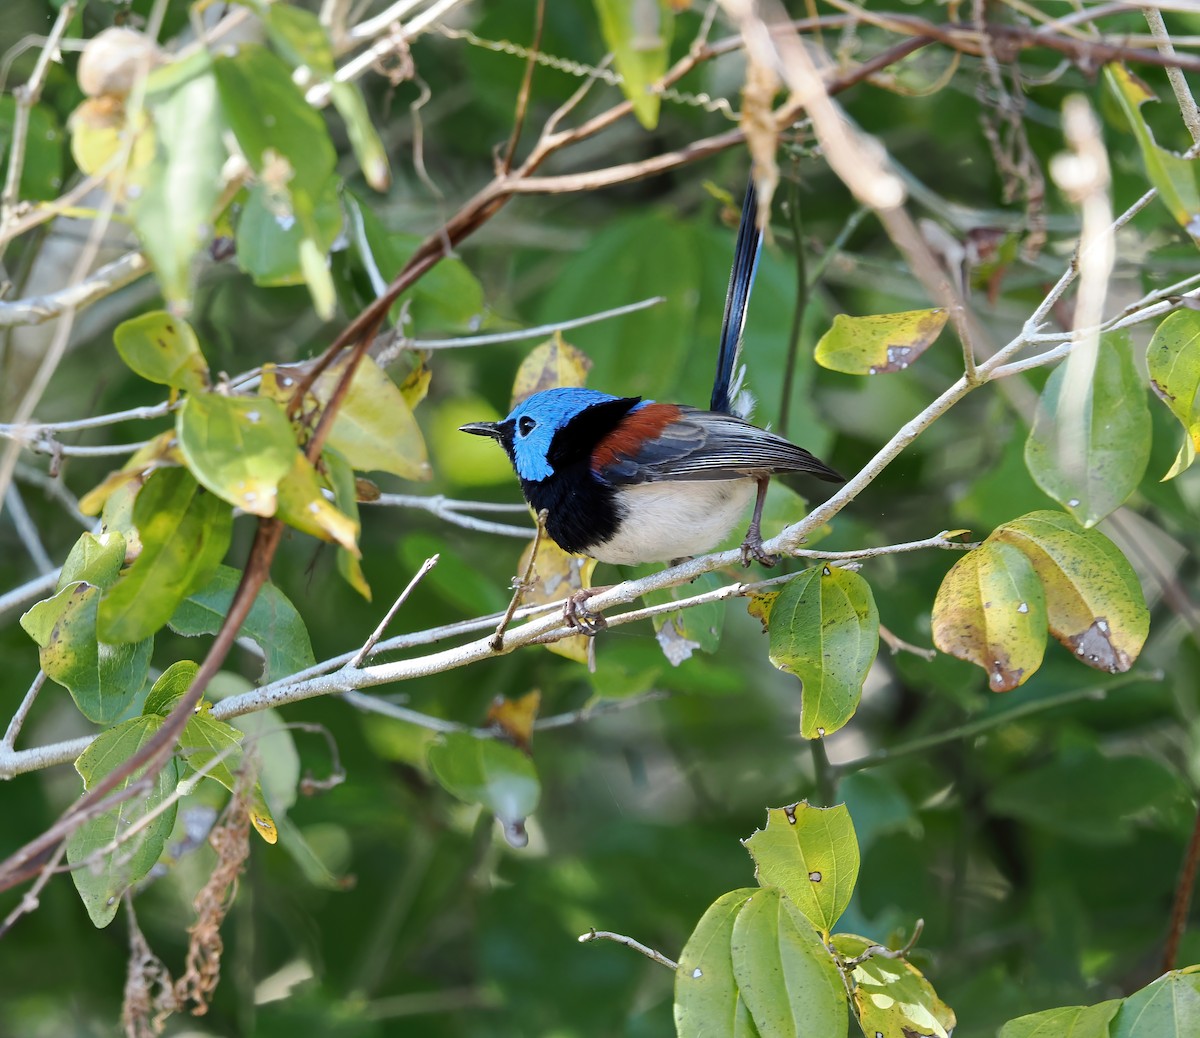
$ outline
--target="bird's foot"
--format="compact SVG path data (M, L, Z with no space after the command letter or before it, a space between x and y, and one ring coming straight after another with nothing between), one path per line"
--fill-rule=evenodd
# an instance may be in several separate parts
M748 534L741 547L741 554L742 564L745 568L755 561L768 568L772 568L778 565L780 561L780 556L769 553L765 550L761 536L757 531Z
M609 588L602 586L576 590L566 601L563 608L563 619L567 626L579 629L583 634L593 637L607 627L607 622L603 615L588 608L587 603L590 598Z

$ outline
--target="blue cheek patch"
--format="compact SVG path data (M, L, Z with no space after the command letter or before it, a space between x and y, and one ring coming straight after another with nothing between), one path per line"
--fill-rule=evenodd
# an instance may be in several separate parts
M560 387L534 394L513 410L506 420L513 423L513 463L519 477L532 482L543 480L553 475L555 471L548 461L548 455L554 435L580 413L593 405L618 399L612 395L581 388ZM533 418L537 425L525 435L520 432L521 417Z

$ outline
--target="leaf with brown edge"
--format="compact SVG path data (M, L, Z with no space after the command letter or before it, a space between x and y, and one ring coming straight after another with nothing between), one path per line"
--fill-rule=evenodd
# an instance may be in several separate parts
M513 408L533 394L549 389L560 387L583 387L593 363L587 355L564 340L560 332L556 331L553 336L533 349L520 364L514 380L512 399Z
M891 373L907 369L937 338L948 320L948 312L944 307L857 317L843 314L836 315L830 328L816 344L815 358L819 364L831 370L860 375Z
M1046 642L1046 606L1041 582L1027 556L1010 544L990 540L960 558L945 577L935 599L932 616L933 641L939 650L981 666L988 674L990 688L995 691L1008 691L1024 683L1041 665Z
M541 704L541 693L536 689L516 699L509 699L503 696L496 696L487 712L487 723L511 743L526 753L531 753L531 746L534 724Z
M1051 633L1081 661L1096 669L1114 673L1126 672L1138 657L1149 631L1149 614L1138 578L1120 550L1098 530L1084 530L1066 514L1048 510L1029 513L998 528L988 541L1014 546L1028 559L1043 586L1047 621Z

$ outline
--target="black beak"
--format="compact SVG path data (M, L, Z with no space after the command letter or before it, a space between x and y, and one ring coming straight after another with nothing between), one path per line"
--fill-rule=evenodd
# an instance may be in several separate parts
M490 437L497 440L501 439L500 423L494 422L476 422L466 424L460 427L460 431L476 435L485 436Z

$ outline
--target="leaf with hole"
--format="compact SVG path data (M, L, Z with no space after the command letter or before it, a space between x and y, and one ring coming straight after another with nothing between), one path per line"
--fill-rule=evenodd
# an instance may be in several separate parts
M674 1018L678 1035L688 1038L702 1035L711 1038L757 1038L758 1034L746 1005L742 1000L733 974L731 944L735 919L746 901L756 892L754 888L743 888L725 893L708 907L691 934L680 956L675 976Z
M947 321L948 311L943 308L933 308L896 313L860 316L836 315L830 328L815 345L815 358L820 365L831 370L857 375L885 374L903 370L913 363L938 337Z
M878 614L869 585L856 572L831 566L818 566L801 573L785 585L770 608L770 660L777 668L796 675L802 683L801 734L808 739L819 738L838 730L853 716L861 697L862 687L878 650Z
M103 928L114 918L124 891L148 874L161 855L175 820L176 809L174 802L150 819L150 814L166 802L174 792L178 781L177 765L173 756L151 781L149 793L132 797L98 816L87 820L67 838L66 855L77 890L94 925ZM75 766L87 789L127 762L156 734L163 722L158 716L137 716L103 732L76 759ZM116 784L114 792L126 790L144 775L143 767Z
M1010 544L1020 550L1032 564L1043 589L1049 632L1082 662L1098 670L1114 673L1126 672L1136 660L1149 633L1149 612L1135 571L1120 550L1098 530L1082 530L1069 516L1049 510L1031 513L996 528L989 541Z
M937 592L932 613L932 638L937 649L980 666L986 671L992 691L1008 691L1024 683L1040 667L1046 644L1047 619L1043 588L1033 566L1022 552L1010 544L990 540L962 556L948 572Z
M743 842L756 864L756 878L761 885L778 887L820 933L827 936L849 904L857 879L860 861L858 845L852 820L844 804L822 809L802 802L769 810L766 829L758 830Z

